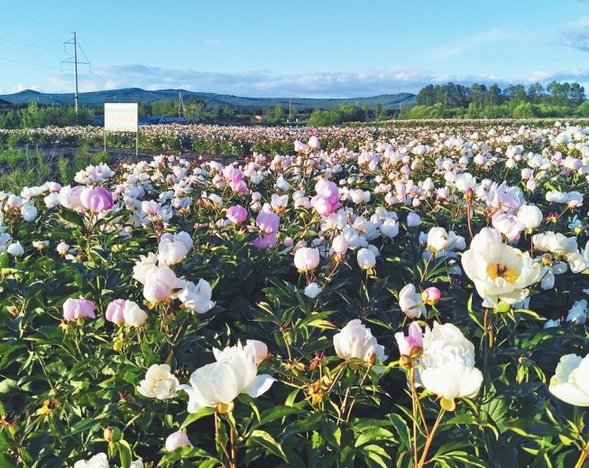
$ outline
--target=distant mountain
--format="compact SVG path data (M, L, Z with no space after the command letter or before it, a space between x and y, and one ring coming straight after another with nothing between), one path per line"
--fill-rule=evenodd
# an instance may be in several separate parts
M378 103L384 109L397 109L415 105L415 94L405 93L358 98L252 98L172 89L149 91L138 88L121 89L79 93L79 106L101 107L107 102L135 102L147 104L159 101L169 101L178 100L180 92L184 101L193 100L203 100L208 107L220 106L225 107L260 109L272 107L279 103L287 110L289 104L299 109L330 108L345 104L367 105L372 108ZM14 104L28 104L34 102L42 104L74 105L74 93L42 93L32 90L25 90L14 94L0 95L0 100L4 100Z

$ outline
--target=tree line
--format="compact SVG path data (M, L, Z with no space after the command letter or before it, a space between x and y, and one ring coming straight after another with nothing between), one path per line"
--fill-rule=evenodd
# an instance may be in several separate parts
M403 109L399 117L408 119L419 118L520 118L547 117L567 117L572 116L589 117L589 103L586 99L584 87L575 82L571 83L567 82L561 83L554 81L544 87L541 83L534 83L526 87L520 84L507 86L502 90L496 83L488 87L484 84L475 83L469 87L450 82L442 85L428 85L420 90L416 98L416 107Z
M497 84L489 85L475 83L469 87L450 82L442 85L428 85L421 89L416 97L416 107L404 107L401 111L385 109L377 103L373 108L366 105L344 104L328 109L286 109L280 104L265 108L237 108L229 106L207 106L204 101L188 100L181 107L178 100L139 103L139 116L177 117L180 113L189 122L198 122L214 124L249 125L261 124L272 125L305 124L309 126L330 126L353 122L374 122L393 118L408 119L483 118L589 117L589 102L586 98L584 88L578 83L561 83L554 81L545 86L539 83L533 83L526 88L520 84L507 86L502 90ZM50 126L90 125L95 123L95 117L103 115L103 108L82 106L76 115L73 106L46 105L35 103L15 105L2 101L0 105L0 128L36 128Z

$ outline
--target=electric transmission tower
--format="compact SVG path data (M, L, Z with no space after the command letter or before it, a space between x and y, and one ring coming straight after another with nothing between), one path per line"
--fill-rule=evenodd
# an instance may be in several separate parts
M86 64L90 65L90 62L79 62L78 59L77 52L78 46L76 33L74 30L73 34L73 38L65 42L64 43L64 50L66 45L73 45L74 51L74 56L61 62L61 64L68 63L74 63L75 87L75 93L74 97L75 101L75 112L77 116L78 110L78 64Z

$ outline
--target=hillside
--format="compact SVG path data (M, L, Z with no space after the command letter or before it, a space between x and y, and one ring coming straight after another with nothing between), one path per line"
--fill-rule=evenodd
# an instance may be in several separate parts
M366 104L371 108L378 104L384 109L391 110L415 105L415 94L405 93L359 98L252 98L210 93L205 93L174 89L151 91L135 88L79 93L79 105L84 106L101 107L106 102L135 102L147 104L159 101L166 101L177 100L180 92L184 101L191 100L203 100L208 107L221 106L228 106L236 108L248 108L259 109L273 107L279 103L286 109L290 104L299 109L311 109L318 108L327 109L344 104L354 104L360 106ZM27 104L33 102L44 104L72 105L74 101L74 93L42 93L31 90L25 90L14 94L0 95L0 100L4 100L14 104Z

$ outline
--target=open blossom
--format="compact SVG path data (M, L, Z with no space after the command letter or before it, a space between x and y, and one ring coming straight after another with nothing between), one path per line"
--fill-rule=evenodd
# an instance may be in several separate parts
M167 364L154 364L149 367L146 373L145 379L141 380L137 390L140 394L148 398L154 398L162 400L176 397L179 386L179 381L171 372L170 366Z
M173 271L169 267L163 266L159 266L150 270L146 276L143 291L143 296L148 302L157 303L164 301L170 298L174 289L178 288L178 279Z
M63 317L65 321L71 321L76 320L80 318L95 318L95 304L81 296L80 295L79 299L69 298L64 302L63 307Z
M158 213L161 207L160 203L154 200L145 200L141 202L141 208L143 212L149 215L154 215Z
M205 279L200 279L199 282L195 284L189 281L180 281L178 286L183 288L176 294L178 298L186 308L201 314L207 312L215 306L215 302L211 301L212 289L209 283Z
M576 301L568 312L566 319L567 322L571 322L575 324L582 325L587 321L587 317L588 303L586 299L581 299L583 300Z
M241 223L245 221L248 215L247 210L243 207L239 205L235 205L227 209L226 213L226 217L233 223Z
M68 252L71 246L62 241L57 245L56 250L60 255L65 256Z
M408 284L403 287L399 293L399 305L402 311L410 318L418 318L422 316L427 317L427 311L420 293L418 292L413 284Z
M375 357L382 362L388 358L384 353L384 347L378 344L376 338L372 335L371 330L361 323L360 319L354 319L347 324L342 330L333 337L333 343L337 356L345 360L356 358L368 362L374 362Z
M247 394L253 398L259 397L269 389L276 379L267 374L257 375L255 347L242 346L239 342L237 345L220 350L214 349L216 361L200 368L193 372L190 378L190 385L185 384L178 387L186 392L189 396L188 413L196 413L201 407L209 407L216 408L220 412L227 412L231 410L233 400L241 393Z
M298 271L302 273L310 271L314 269L319 265L320 259L320 254L318 249L312 248L303 247L296 250L294 257L294 264Z
M322 178L316 183L315 188L317 195L312 198L310 202L313 207L317 212L319 214L323 216L328 216L337 210L341 205L339 198L339 191L337 185L333 182L327 180L327 179Z
M263 249L273 248L277 243L277 237L275 232L270 234L260 234L252 243L255 247Z
M276 213L269 212L260 212L256 219L256 226L261 230L262 235L273 234L277 233L279 228L280 218Z
M100 186L90 187L85 188L80 192L79 197L81 203L84 208L94 213L97 213L111 209L113 205L113 194Z
M38 212L36 206L30 203L25 203L21 206L20 211L24 221L29 222L33 221L36 217Z
M561 400L572 405L584 407L589 407L589 355L582 358L574 353L562 356L556 368L555 375L550 379L549 390L552 394Z
M74 464L74 468L108 468L110 467L107 456L104 452L102 452L95 455L88 460L79 460Z
M316 282L312 282L306 286L304 290L304 295L312 299L316 298L322 291L322 289Z
M474 366L475 362L474 346L455 325L449 323L441 325L435 321L432 330L427 326L423 339L423 353L419 361L419 378L422 385L429 390L446 400L452 400L456 398L473 397L479 392L483 379L481 371Z
M435 253L439 251L449 251L454 249L457 243L461 242L461 237L456 235L453 231L447 231L442 227L434 227L430 229L427 235L427 247Z
M540 281L542 274L542 264L533 261L528 252L523 252L502 242L500 232L492 228L483 228L472 240L470 248L462 256L462 265L467 276L472 280L479 295L483 300L483 307L495 307L500 300L512 305L523 300L529 296L529 286Z

